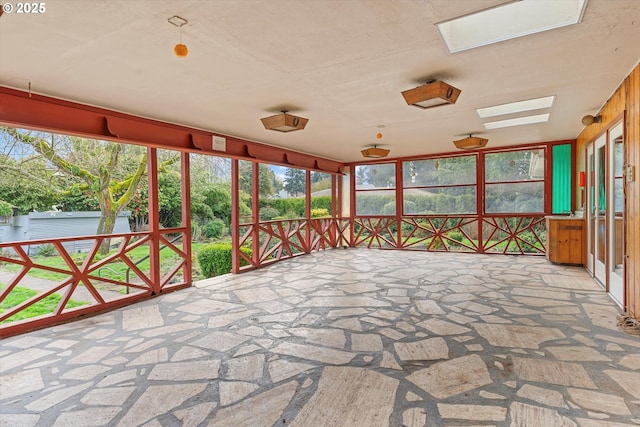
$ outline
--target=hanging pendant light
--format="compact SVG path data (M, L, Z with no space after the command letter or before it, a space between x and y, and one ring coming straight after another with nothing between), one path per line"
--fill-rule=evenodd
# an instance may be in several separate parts
M187 46L181 43L177 43L174 48L174 52L177 57L182 58L186 57L188 54L188 50Z
M174 46L174 51L175 55L179 58L185 58L188 54L188 49L186 45L182 41L182 27L188 23L188 21L180 16L175 15L168 19L168 22L180 29L180 42Z

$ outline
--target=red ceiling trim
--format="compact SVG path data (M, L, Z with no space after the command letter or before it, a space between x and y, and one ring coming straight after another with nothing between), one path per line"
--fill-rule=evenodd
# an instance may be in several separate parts
M361 165L369 165L385 163L393 163L397 161L425 160L429 159L449 157L457 157L473 155L477 155L481 152L487 154L499 152L523 150L537 148L549 147L554 145L569 144L575 144L577 139L567 139L563 140L557 140L536 142L514 145L486 148L475 150L460 150L456 151L399 157L391 157L372 160L363 160L344 163L344 167L349 167Z
M284 150L274 149L273 147L254 145L247 145L247 151L250 157L256 159L260 159L265 160L271 163L283 164L287 163L286 153Z
M238 138L145 118L110 110L59 99L0 86L0 123L11 126L28 128L120 142L137 144L167 149L196 152L204 152L220 156L273 163L286 166L297 166L336 174L342 172L344 165L340 162L313 156ZM226 139L225 151L213 150L213 136L219 136Z
M287 162L293 165L305 168L312 169L318 169L318 165L316 159L315 159L304 154L290 152L286 154L286 158Z

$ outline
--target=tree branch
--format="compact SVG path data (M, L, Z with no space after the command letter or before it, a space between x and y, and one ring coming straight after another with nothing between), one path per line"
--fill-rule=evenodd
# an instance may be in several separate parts
M80 178L89 184L89 185L98 178L87 170L76 165L71 164L61 157L57 155L52 145L47 141L41 138L23 134L19 132L15 128L1 127L0 130L4 131L16 139L31 146L39 153L61 170L73 176Z
M130 200L134 197L136 191L139 183L146 170L147 160L147 154L145 153L141 158L136 171L130 179L129 184L127 189L121 197L116 202L118 206L118 211L128 204Z

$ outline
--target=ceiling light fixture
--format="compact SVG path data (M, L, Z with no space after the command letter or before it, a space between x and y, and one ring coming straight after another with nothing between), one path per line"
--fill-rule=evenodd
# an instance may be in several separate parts
M595 116L591 115L585 115L582 119L581 121L584 126L589 126L594 123L601 123L602 119L602 116L600 115Z
M364 158L365 157L370 158L380 158L387 157L390 152L390 150L381 148L378 148L376 144L371 147L360 151Z
M453 53L512 39L579 23L586 8L587 0L553 1L521 0L523 1L511 1L499 6L456 18L436 24L441 35L450 53Z
M186 45L182 43L182 27L188 23L188 21L180 16L174 15L168 19L168 22L180 29L180 42L174 46L174 52L177 57L181 58L185 58L188 54L188 49Z
M475 137L470 134L469 137L459 140L453 141L454 145L459 149L469 150L482 148L486 146L488 142L488 139L481 138L479 137Z
M523 125L530 124L546 122L549 120L550 114L548 113L543 114L528 116L496 121L488 122L484 123L486 129L490 130L493 129Z
M516 113L547 108L550 108L553 104L555 96L545 97L521 101L520 101L476 109L477 112L480 118L485 118Z
M279 114L261 119L265 129L283 132L289 132L304 129L308 121L308 119L288 114L287 110L282 110L281 114Z
M460 90L442 81L428 81L425 85L401 92L407 104L426 109L442 105L451 104L455 103L461 92Z

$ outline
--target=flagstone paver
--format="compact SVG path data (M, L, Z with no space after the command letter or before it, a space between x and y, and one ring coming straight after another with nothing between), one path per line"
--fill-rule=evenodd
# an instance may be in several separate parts
M615 328L617 308L582 268L551 265L542 257L526 257L352 249L321 252L284 261L260 270L197 282L193 287L87 319L5 339L0 342L0 426L194 426L408 426L496 425L501 426L612 426L640 424L640 338L624 334Z

